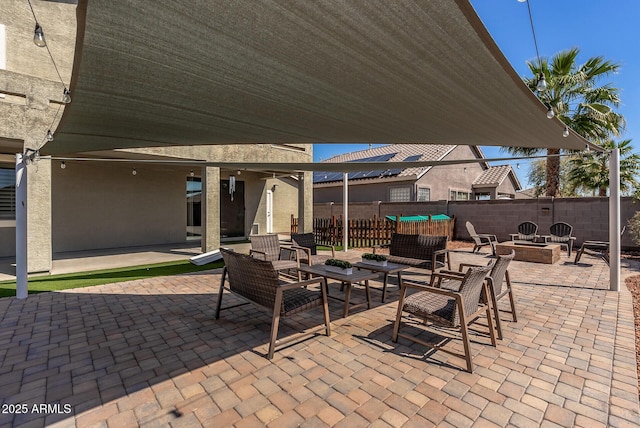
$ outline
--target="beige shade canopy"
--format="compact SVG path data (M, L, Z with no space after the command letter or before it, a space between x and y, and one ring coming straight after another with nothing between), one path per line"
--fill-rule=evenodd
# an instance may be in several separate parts
M78 38L71 86L73 101L66 109L54 141L43 148L41 153L59 155L123 148L172 145L279 143L427 143L583 149L588 142L572 132L566 139L562 135L564 125L556 119L546 119L546 107L530 92L499 50L467 0L327 0L323 1L289 0L259 1L246 0L112 1L80 0L78 7Z

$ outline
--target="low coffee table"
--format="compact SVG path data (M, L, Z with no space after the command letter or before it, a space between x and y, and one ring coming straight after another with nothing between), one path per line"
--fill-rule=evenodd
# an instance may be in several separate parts
M397 273L398 279L398 286L401 287L401 272L409 268L411 266L399 264L389 263L386 266L369 264L364 262L358 262L352 265L357 268L358 270L363 269L378 273L383 273L383 282L382 295L381 302L384 303L386 298L386 290L388 279L389 274Z
M515 251L515 255L514 260L540 263L553 264L559 261L561 256L561 245L554 243L536 243L525 241L506 241L495 245L497 255L506 255L510 254L512 250Z
M350 308L354 309L366 305L368 309L372 308L369 287L369 280L378 278L378 273L369 271L353 270L353 273L349 275L333 271L327 270L324 265L308 265L302 264L298 270L316 276L321 276L327 279L331 279L339 281L346 286L344 303L343 316L347 317ZM364 284L366 295L366 303L356 304L350 304L351 285L358 283ZM329 295L327 296L331 298L342 301L342 299ZM327 293L328 291L328 280L327 282Z

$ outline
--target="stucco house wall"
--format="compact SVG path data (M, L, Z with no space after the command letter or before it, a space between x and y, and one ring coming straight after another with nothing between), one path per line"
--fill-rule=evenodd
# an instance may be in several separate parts
M482 172L482 166L478 163L470 163L472 164L458 165L434 166L417 182L417 186L422 187L429 187L431 191L430 201L445 200L449 200L449 191L454 190L458 191L471 192L471 186L475 178ZM471 148L471 146L458 146L445 157L445 160L457 160L474 159L476 155Z
M54 252L172 243L186 241L186 228L185 172L175 169L164 169L152 166L136 165L136 176L132 175L132 169L130 165L92 162L66 162L66 169L52 168L52 186L55 190L52 195L52 238Z

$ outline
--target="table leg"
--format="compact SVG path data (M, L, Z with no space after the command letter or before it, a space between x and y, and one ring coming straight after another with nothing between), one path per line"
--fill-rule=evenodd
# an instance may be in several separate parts
M383 282L382 297L381 302L384 303L386 298L386 290L388 279L388 273L385 272L383 276Z
M343 313L343 317L346 318L348 315L350 297L351 289L351 282L346 282L348 283L342 283L347 286L346 287L345 297Z
M365 280L365 286L366 294L368 309L371 309L371 301L369 285L369 280ZM384 295L384 290L383 292L383 297Z

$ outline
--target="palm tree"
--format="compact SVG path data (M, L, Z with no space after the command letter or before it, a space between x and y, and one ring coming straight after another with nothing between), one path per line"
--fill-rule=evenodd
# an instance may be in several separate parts
M547 90L535 92L539 99L552 110L557 117L571 129L589 140L603 141L618 135L624 127L624 117L613 110L619 105L619 89L609 84L598 85L601 79L617 72L620 66L601 57L591 57L583 64L579 65L575 62L579 53L578 47L559 52L553 56L550 62L545 58L526 63L534 77L524 78L525 82L534 92L542 75L546 80ZM546 196L558 196L559 189L560 163L559 157L560 149L547 149L546 182ZM511 147L506 149L510 154L527 156L538 154L541 149Z
M528 182L533 186L533 193L536 198L546 194L546 159L536 159L530 163L527 175ZM558 196L563 197L573 197L582 196L581 186L574 185L574 183L569 181L568 176L572 166L569 159L565 157L560 159L560 178L559 183Z
M594 195L597 191L599 196L607 196L607 190L609 186L609 162L607 153L597 153L589 152L581 156L577 156L570 159L571 168L568 175L569 182L576 186L593 191ZM638 182L635 178L640 170L640 155L632 153L633 148L631 144L631 140L627 139L616 143L612 140L605 141L600 145L606 150L611 150L617 148L620 150L620 189L623 194L631 194L638 186Z

